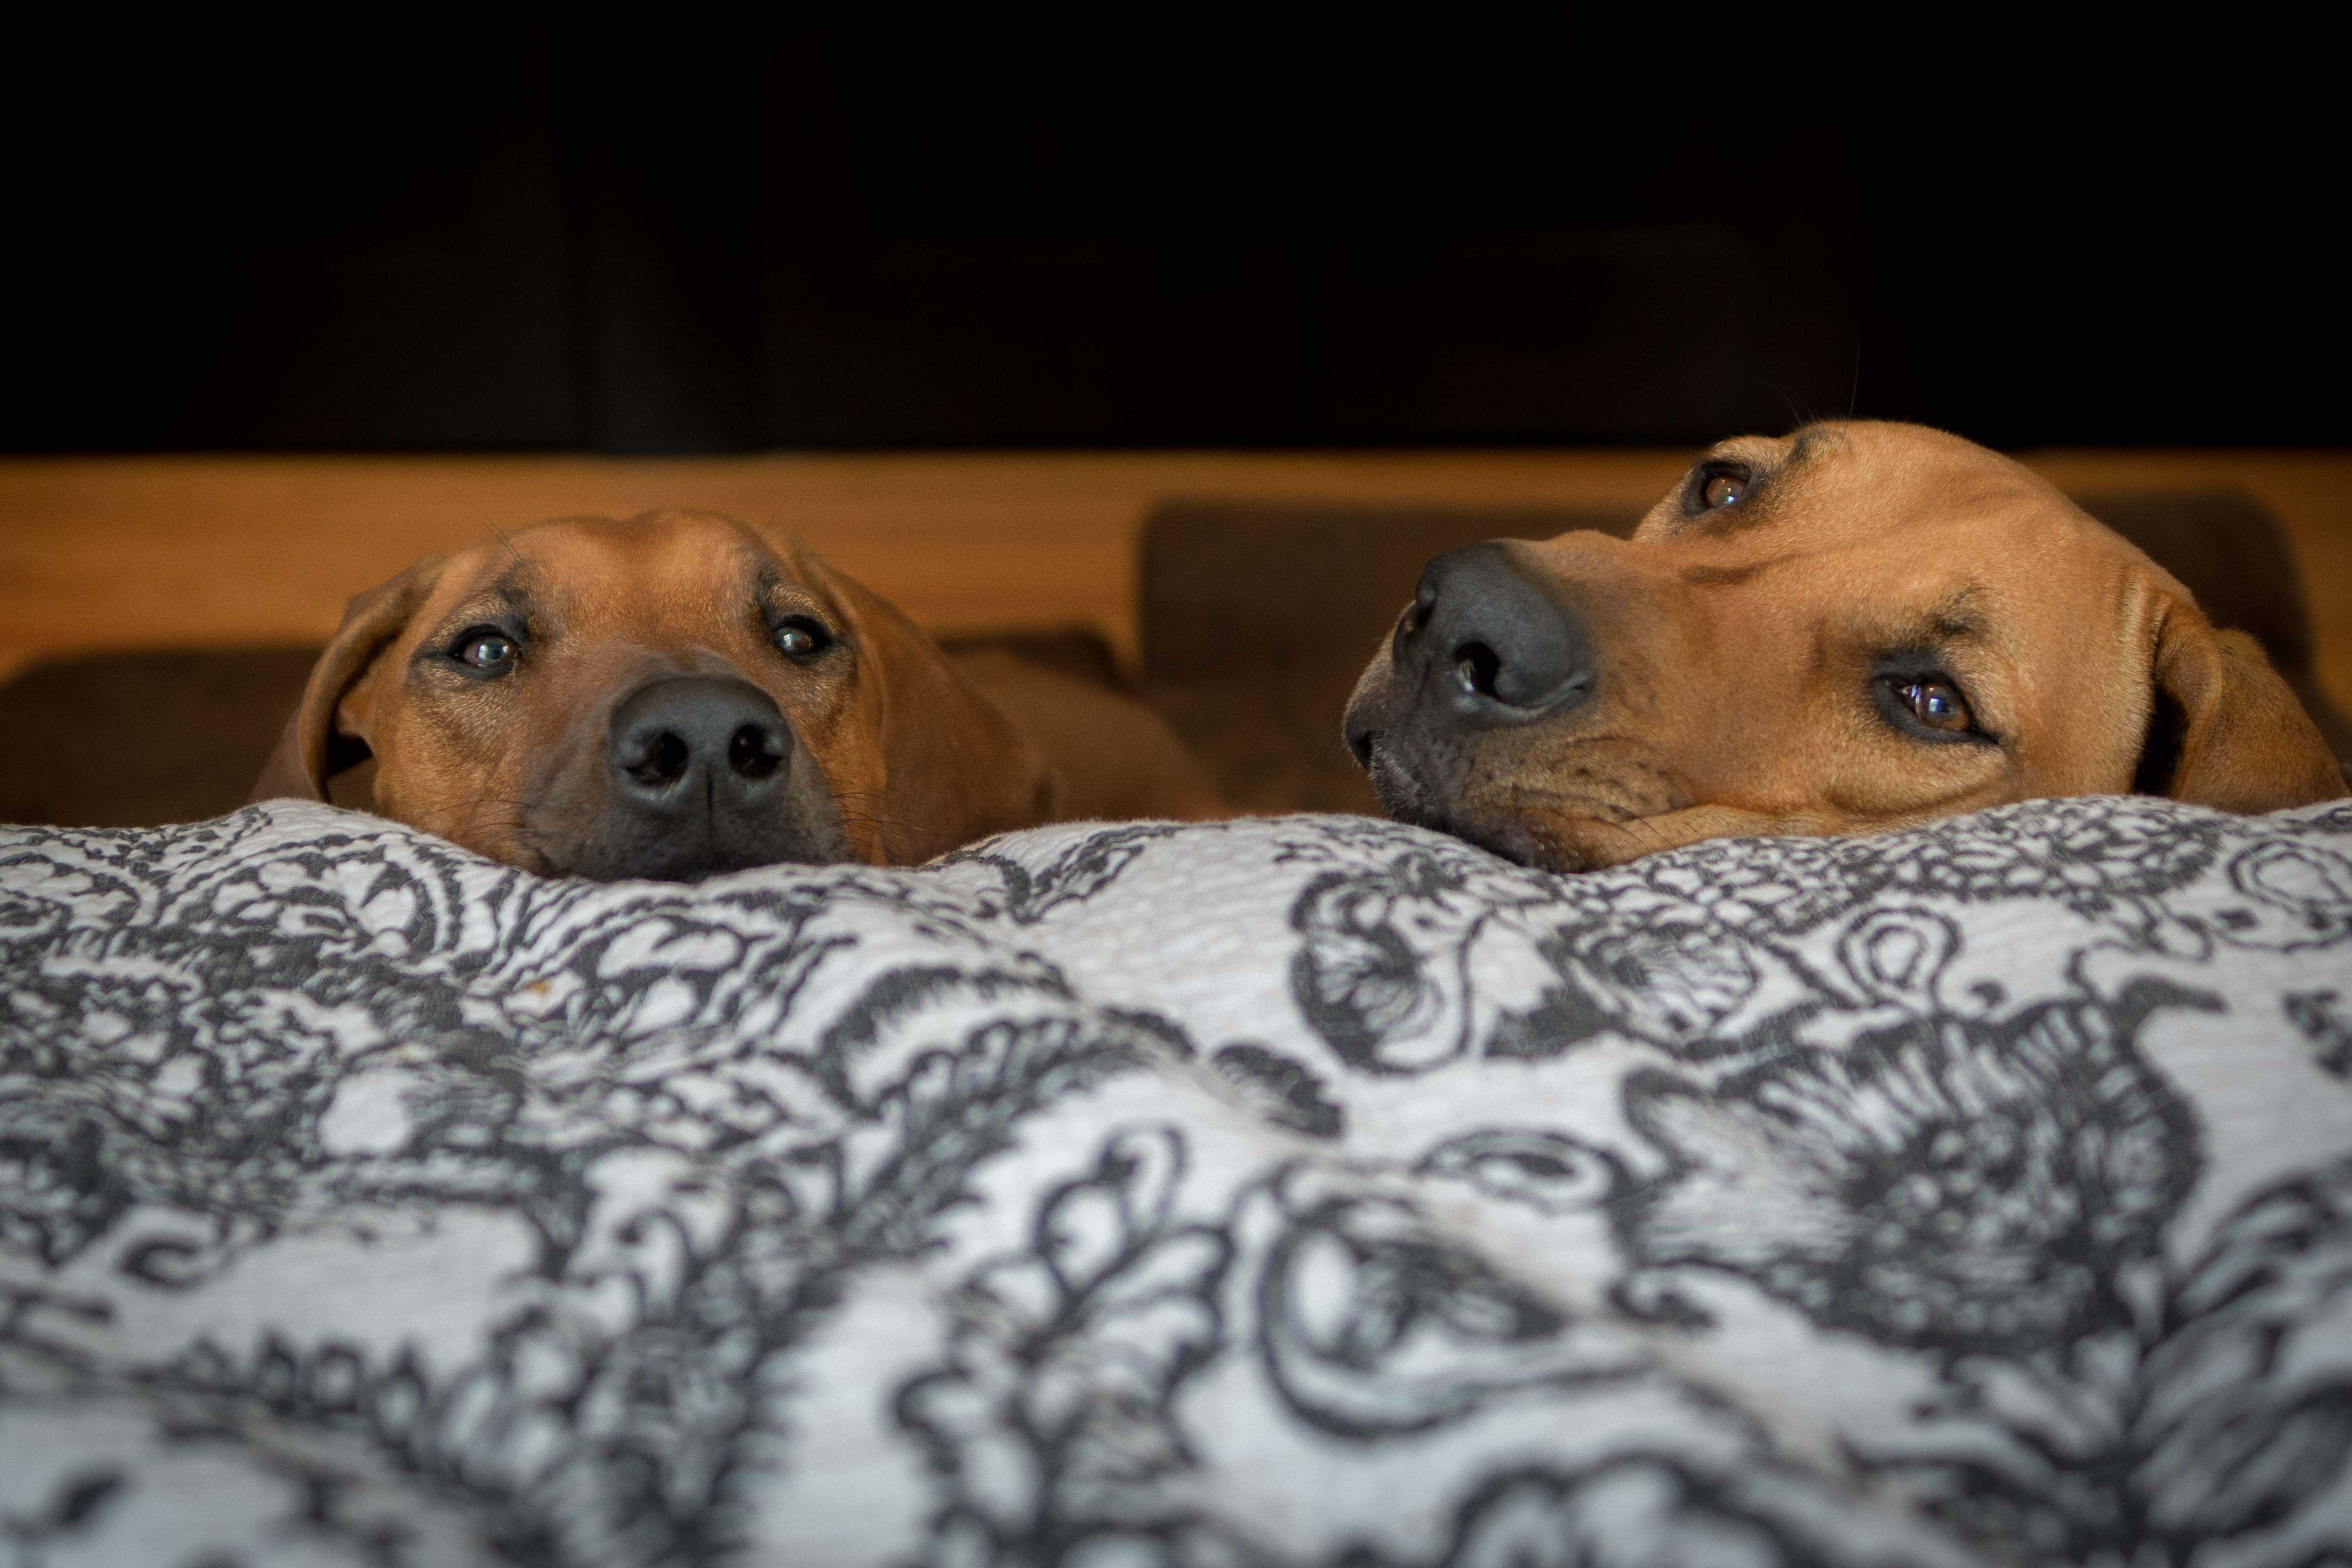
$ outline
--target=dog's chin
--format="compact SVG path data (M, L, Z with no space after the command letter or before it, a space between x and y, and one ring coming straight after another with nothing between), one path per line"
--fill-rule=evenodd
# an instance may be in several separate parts
M859 858L837 828L827 834L824 825L779 821L718 834L656 833L601 824L586 832L524 831L504 844L467 846L499 861L541 876L606 882L639 880L692 884L731 873L778 865L819 866L857 862Z
M810 867L845 863L855 858L846 853L826 853L798 847L693 854L661 854L649 857L589 852L570 864L550 860L536 869L542 875L606 882L634 880L690 884L737 872L780 865Z
M1428 803L1430 793L1408 770L1375 741L1365 764L1367 777L1381 811L1387 817L1408 825L1445 830Z
M1383 815L1401 823L1441 832L1520 866L1566 875L1604 869L1675 846L1647 826L1650 812L1676 809L1674 805L1547 795L1531 799L1523 795L1507 809L1486 808L1432 784L1422 773L1375 740L1364 766Z
M1526 816L1500 816L1465 809L1423 781L1376 742L1366 765L1367 775L1384 816L1402 824L1439 831L1523 867L1567 874L1588 869L1591 862L1581 852L1540 831L1535 820Z
M535 875L605 882L642 880L689 884L740 871L779 865L814 866L864 862L841 823L841 814L819 770L803 755L796 759L790 794L763 802L705 805L694 811L687 799L650 809L604 789L599 779L573 771L538 784L522 809L508 818L436 829L475 852Z

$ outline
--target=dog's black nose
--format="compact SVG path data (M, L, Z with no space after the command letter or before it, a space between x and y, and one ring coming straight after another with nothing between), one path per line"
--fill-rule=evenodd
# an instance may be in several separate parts
M780 786L792 749L792 735L773 700L751 684L737 679L692 676L657 679L639 689L615 709L611 722L610 756L615 790L645 806L700 809L706 803L719 808L745 805Z
M1420 580L1414 600L1397 628L1391 656L1412 689L1419 691L1441 711L1464 719L1509 722L1537 718L1580 701L1591 690L1595 660L1591 637L1581 618L1516 569L1503 547L1492 542L1454 550L1430 562Z

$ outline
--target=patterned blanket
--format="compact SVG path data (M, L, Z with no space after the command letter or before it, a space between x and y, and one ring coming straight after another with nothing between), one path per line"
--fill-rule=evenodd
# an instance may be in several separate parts
M2352 805L2244 819L2140 799L2034 803L1879 840L1720 842L1579 878L1526 871L1432 833L1345 816L1036 830L909 871L777 868L689 888L536 880L378 819L287 803L154 832L0 830L0 1562L31 1564L1188 1564L2345 1563L2352 1537Z

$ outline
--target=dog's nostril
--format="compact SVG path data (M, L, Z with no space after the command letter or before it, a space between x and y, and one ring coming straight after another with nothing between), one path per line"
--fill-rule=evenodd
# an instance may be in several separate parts
M1404 613L1400 627L1405 637L1410 637L1420 632L1428 623L1435 608L1437 594L1433 585L1424 584L1418 590L1414 599Z
M703 676L672 676L648 681L623 700L611 713L607 748L616 802L627 802L627 809L667 816L723 809L740 813L760 801L784 773L795 743L790 727L769 695L740 679Z
M1454 652L1456 679L1465 694L1496 698L1496 679L1501 668L1501 660L1493 648L1481 641L1461 645Z
M675 782L686 772L690 757L689 746L679 735L662 731L646 743L643 758L627 771L641 783L650 787L659 787Z
M783 757L773 744L772 735L759 725L747 723L738 728L730 738L728 758L730 768L740 776L751 780L763 779L774 774Z
M1400 631L1391 649L1393 667L1410 690L1425 693L1445 720L1481 725L1520 722L1559 711L1569 701L1581 701L1591 687L1595 659L1593 637L1575 607L1521 573L1509 550L1492 543L1456 550L1436 558L1424 570L1414 605L1428 605L1426 624L1412 637Z

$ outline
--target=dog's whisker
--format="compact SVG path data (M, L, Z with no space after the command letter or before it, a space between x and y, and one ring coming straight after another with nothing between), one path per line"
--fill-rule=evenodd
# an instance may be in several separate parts
M1675 847L1646 817L1634 816L1628 819L1626 826L1636 831L1637 836L1645 836L1659 852L1663 852Z
M1801 400L1776 380L1773 384L1773 389L1789 410L1793 428L1801 428L1813 421Z

